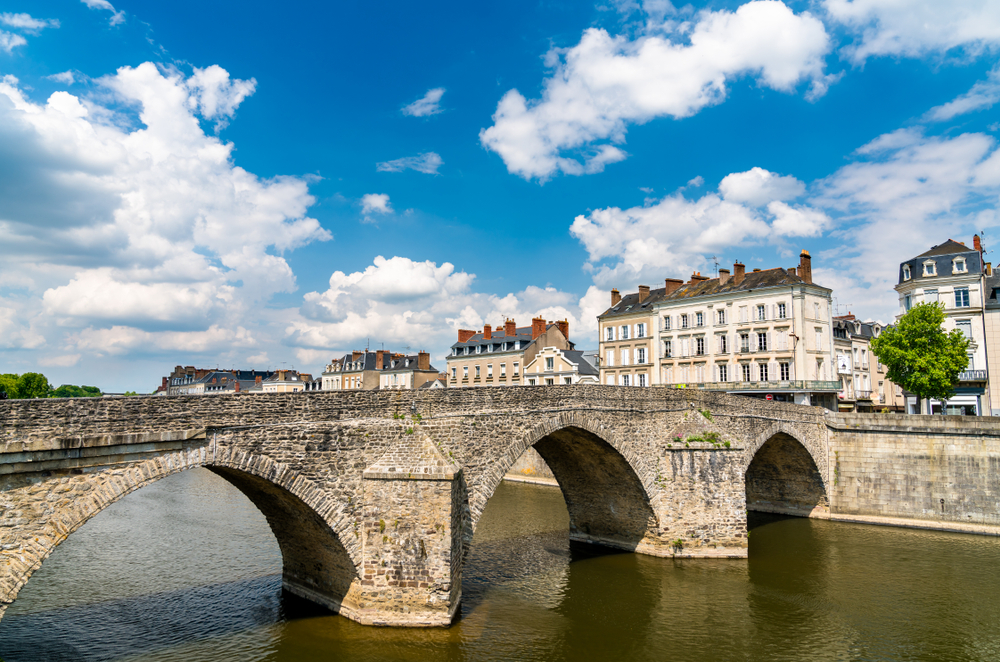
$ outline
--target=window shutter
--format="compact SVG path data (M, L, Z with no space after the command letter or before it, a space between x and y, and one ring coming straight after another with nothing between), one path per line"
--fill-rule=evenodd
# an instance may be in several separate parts
M773 336L771 331L766 331L767 342L767 346L769 351L774 351L775 347L773 343Z
M749 337L749 351L752 353L756 353L757 349L757 341L756 334L750 332Z

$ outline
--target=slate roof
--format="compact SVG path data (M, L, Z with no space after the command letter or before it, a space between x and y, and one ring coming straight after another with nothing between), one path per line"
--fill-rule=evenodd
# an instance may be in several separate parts
M353 352L346 354L338 360L342 366L340 372L355 372L363 370L376 370L376 352L367 351L361 352L361 356L355 362L353 359ZM350 364L359 363L359 367L348 367Z
M992 310L1000 309L1000 273L993 271L992 275L986 277L984 287L985 297L985 309Z
M563 353L569 360L578 365L578 373L581 375L590 375L599 376L599 370L586 356L587 352L572 350L563 350ZM596 359L596 353L594 355Z
M875 337L874 326L874 322L860 322L860 333L856 329L857 320L844 317L833 317L833 324L834 329L842 328L848 330L848 338L853 337L857 337L870 340ZM885 328L880 326L883 330Z
M952 275L952 262L954 258L960 255L965 257L967 265L967 273L973 275L982 273L983 267L981 256L978 251L953 240L949 240L915 257L900 263L898 277L898 283L926 280ZM923 266L929 259L934 261L936 268L935 275L925 276ZM911 278L904 280L903 273L903 265L909 265Z
M454 349L468 347L486 346L496 344L501 344L509 342L522 341L521 350L528 346L533 341L532 336L532 326L516 327L514 336L503 335L504 330L502 326L493 330L489 340L485 339L482 332L477 333L464 342L457 342L450 346ZM547 324L546 331L552 328L558 328L556 324ZM501 349L496 351L516 351L512 349L506 350ZM570 347L575 347L574 342L569 342Z
M640 304L638 292L624 295L619 303L606 310L598 318L612 317L650 311L654 304L677 301L733 292L746 292L757 289L806 284L799 276L790 274L783 267L746 273L741 283L737 284L732 276L723 285L718 277L683 284L676 290L667 296L665 288L651 289L649 294ZM830 289L811 283L816 287L825 290Z
M427 369L423 369L418 368L418 355L410 355L404 356L394 359L387 355L383 359L385 364L379 372L382 373L405 372L416 371L429 372L431 371L437 373L439 371L431 365ZM394 360L397 363L395 368L391 367Z

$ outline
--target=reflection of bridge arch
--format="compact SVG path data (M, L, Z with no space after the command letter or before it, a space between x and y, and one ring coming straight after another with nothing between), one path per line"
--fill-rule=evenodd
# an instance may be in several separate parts
M281 550L283 562L283 586L292 592L335 609L339 607L357 575L356 563L349 549L340 541L349 539L338 534L323 516L335 510L326 495L308 480L286 466L253 453L233 453L214 459L202 449L170 453L124 466L86 474L75 472L47 485L52 506L47 515L48 522L38 534L19 541L21 548L12 572L6 573L0 586L0 609L12 602L33 574L58 546L89 520L120 499L163 478L196 467L204 467L219 475L239 489L265 516ZM354 545L354 554L360 554L360 545Z
M470 521L464 536L466 554L477 524L487 503L508 471L528 448L534 448L548 465L560 486L570 515L570 538L634 550L646 536L651 522L657 521L650 502L656 493L655 472L649 472L634 444L622 443L618 435L610 435L600 422L581 412L560 412L545 419L514 441L479 486L473 486L470 496Z
M829 492L825 476L826 456L799 439L799 434L788 426L778 423L757 437L747 448L745 458L745 477L747 510L801 516L822 516L829 513Z

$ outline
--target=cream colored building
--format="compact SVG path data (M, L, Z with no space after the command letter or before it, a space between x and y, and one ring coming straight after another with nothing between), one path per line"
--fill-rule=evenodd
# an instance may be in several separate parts
M877 322L862 322L849 314L833 318L833 332L836 370L841 387L838 393L838 410L848 412L861 412L904 411L902 391L886 378L886 367L870 352L870 341L882 333L882 325Z
M437 380L439 373L430 363L430 355L426 352L420 352L416 355L405 356L397 354L385 359L382 367L379 371L379 388L399 390L406 389L418 389L426 383Z
M562 350L574 350L574 344L568 340L569 326L567 321L549 322L541 318L534 318L530 327L517 327L513 320L509 320L495 330L488 324L480 331L459 329L457 342L451 346L451 353L447 358L447 382L449 387L522 385L525 366L531 362L543 347L552 347Z
M355 351L340 358L332 360L321 375L323 391L336 390L373 390L379 387L379 371L392 354L383 350L373 352L367 351Z
M293 370L277 370L270 378L261 381L259 388L262 393L268 393L302 392L306 390L309 383L312 382L312 376L305 373L299 373Z
M600 380L602 384L628 386L648 386L659 382L656 372L655 356L656 342L655 338L656 314L653 304L663 296L663 290L650 291L649 286L639 286L638 292L622 297L617 289L611 289L611 307L598 317L599 343Z
M554 347L543 347L524 368L523 386L545 385L592 384L599 384L599 370L595 363L591 362L583 351L565 350Z

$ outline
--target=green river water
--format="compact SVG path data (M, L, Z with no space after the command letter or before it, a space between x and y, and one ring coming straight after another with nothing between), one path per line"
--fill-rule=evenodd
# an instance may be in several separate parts
M196 469L162 480L109 507L62 543L28 583L0 625L0 657L4 662L82 660L174 661L437 660L654 660L663 662L749 660L1000 660L1000 538L752 515L749 560L676 561L569 545L567 514L558 488L503 483L487 506L464 574L461 619L449 629L383 629L361 626L281 592L279 549L264 519L243 495L208 470Z

